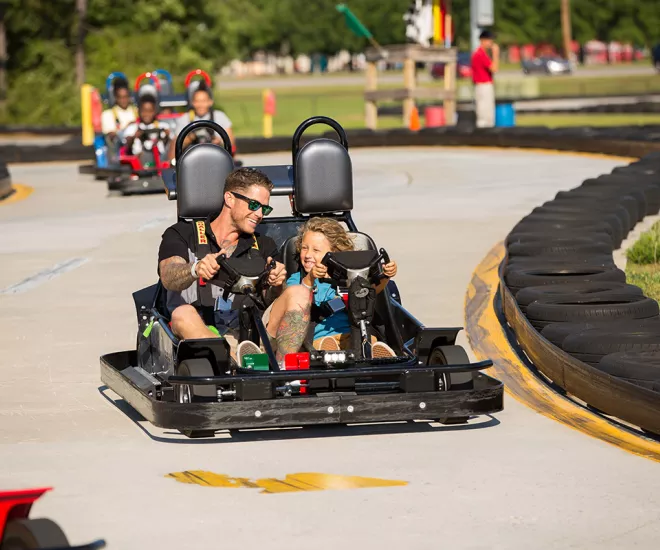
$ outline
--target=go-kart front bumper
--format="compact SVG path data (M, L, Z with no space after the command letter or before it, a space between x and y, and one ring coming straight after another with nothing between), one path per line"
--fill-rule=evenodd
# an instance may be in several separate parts
M473 372L474 388L464 390L367 393L334 391L315 395L236 401L180 403L162 400L148 379L135 378L135 368L130 378L123 372L137 364L136 352L124 351L101 356L101 380L111 389L125 400L147 420L157 427L184 431L260 428L331 424L420 420L434 421L489 414L501 411L503 407L503 383L478 371L492 365L489 361L468 365L434 366L421 369L448 372ZM309 371L273 373L277 378L290 377L308 378L315 375ZM365 377L365 369L354 368L340 371L344 377ZM402 375L418 367L389 367L388 372ZM253 379L268 377L269 373L234 378ZM326 374L325 378L332 378L332 374ZM201 379L193 379L197 385Z
M116 191L120 192L124 195L139 194L146 194L163 193L165 189L161 178L156 171L143 170L143 171L125 173L119 176L116 175L108 179L108 191Z

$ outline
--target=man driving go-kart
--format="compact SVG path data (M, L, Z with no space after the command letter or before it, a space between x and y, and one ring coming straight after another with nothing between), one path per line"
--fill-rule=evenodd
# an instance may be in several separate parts
M112 108L104 110L101 116L102 131L106 138L113 141L117 136L118 132L126 128L128 125L136 120L137 113L134 105L131 105L131 96L128 84L125 80L117 79L114 84L113 89L115 104Z
M161 159L165 157L170 134L170 130L168 126L161 123L156 119L157 111L157 99L150 95L146 95L139 99L138 120L129 124L121 134L125 144L127 153L131 155L140 156L143 168L155 166L154 149L157 149Z
M234 150L236 145L232 129L232 123L228 116L222 111L218 110L213 110L214 103L211 92L206 83L202 81L192 94L191 102L193 109L187 114L182 115L178 120L174 132L174 138L171 144L169 158L170 160L174 159L175 151L175 140L184 128L192 122L200 120L210 120L218 124L225 129L230 139ZM195 143L199 143L210 142L216 144L221 144L221 138L208 129L201 129L188 135L183 144L183 150Z
M216 258L221 254L234 258L262 256L268 263L279 258L274 240L255 231L262 218L273 210L268 204L273 184L265 174L253 168L241 168L230 173L225 182L224 204L220 212L213 213L206 220L193 223L181 221L167 229L163 235L159 252L159 272L162 283L167 291L167 307L171 315L172 331L181 339L224 337L240 358L240 349L237 353L239 328L238 311L246 296L230 294L226 296L218 286L205 284L221 270ZM285 315L289 312L299 311L309 299L309 291L299 284L283 291L286 272L283 264L276 262L268 277L269 289L264 297L266 303L273 303L277 297L277 305L265 311L263 320L273 338L282 343L281 352L286 353L288 341L297 328Z

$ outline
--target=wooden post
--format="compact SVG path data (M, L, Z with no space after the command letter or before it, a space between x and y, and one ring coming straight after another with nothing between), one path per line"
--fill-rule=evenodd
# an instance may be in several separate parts
M415 59L406 58L404 62L403 77L404 75L404 88L409 91L414 91L416 87L415 64ZM415 103L414 98L408 98L403 100L403 118L404 128L409 128L410 120Z
M76 79L79 87L83 85L85 80L85 68L84 45L84 41L86 32L85 25L87 6L87 0L76 0L77 24L76 57Z
M376 130L377 128L378 115L377 104L375 101L365 101L365 126L369 129ZM366 91L373 91L377 90L377 67L375 62L368 62L366 70L366 76L367 80L366 85Z
M447 98L443 101L443 105L445 114L445 124L451 126L455 124L456 110L456 99L455 95L456 91L456 78L457 64L456 59L450 62L445 64L444 73L444 88L447 93L454 94L455 97Z

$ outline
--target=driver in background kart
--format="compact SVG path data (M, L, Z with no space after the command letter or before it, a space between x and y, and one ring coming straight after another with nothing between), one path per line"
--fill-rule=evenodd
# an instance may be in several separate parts
M207 87L205 82L202 82L192 95L192 104L193 110L177 119L173 139L170 148L170 160L174 159L176 138L181 132L187 126L192 122L199 120L211 120L219 125L226 130L232 144L232 148L235 148L235 140L232 128L232 123L228 116L222 111L218 110L213 110L213 99L210 91ZM198 140L202 139L218 145L222 145L222 139L216 134L207 129L202 129L197 132L191 133L187 135L183 143L183 151Z
M309 290L299 284L283 289L286 276L285 266L279 262L277 247L271 238L259 234L256 229L261 220L272 211L269 202L273 184L265 174L254 168L238 168L227 177L224 190L224 205L220 212L213 213L203 222L179 222L165 231L159 248L158 269L161 281L167 292L167 307L171 315L171 328L179 338L190 339L225 337L240 365L242 356L256 346L250 341L238 343L238 312L245 296L230 294L225 301L222 289L215 285L201 285L200 281L209 281L221 270L215 258L222 253L234 257L259 255L268 262L273 258L278 262L269 275L265 302L271 304L264 314L263 321L282 355L300 348L299 335L306 327L302 327L310 298ZM208 296L210 287L212 306L202 304L204 295ZM201 242L207 251L200 254Z
M119 132L136 120L137 113L134 105L131 105L131 96L127 82L122 79L118 79L114 85L114 89L115 105L111 108L103 111L101 118L102 133L110 140L114 140Z
M157 112L157 102L156 98L150 95L145 95L139 100L138 113L139 117L137 121L130 123L121 134L126 146L127 151L131 154L137 156L145 152L150 155L154 148L158 149L161 159L164 159L166 154L166 148L170 133L169 127L165 124L160 123L156 118ZM146 166L145 162L142 163Z

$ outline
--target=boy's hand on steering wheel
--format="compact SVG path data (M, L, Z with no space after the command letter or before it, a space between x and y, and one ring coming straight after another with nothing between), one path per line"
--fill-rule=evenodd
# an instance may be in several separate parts
M397 265L395 261L391 261L388 263L383 265L383 274L388 278L393 278L397 273Z
M327 266L320 263L316 263L311 270L311 274L313 279L322 279L327 277L328 273Z
M287 275L285 267L282 263L276 262L274 268L270 272L268 276L268 284L271 286L279 286L283 285ZM267 260L267 263L269 263L273 260L270 256Z

